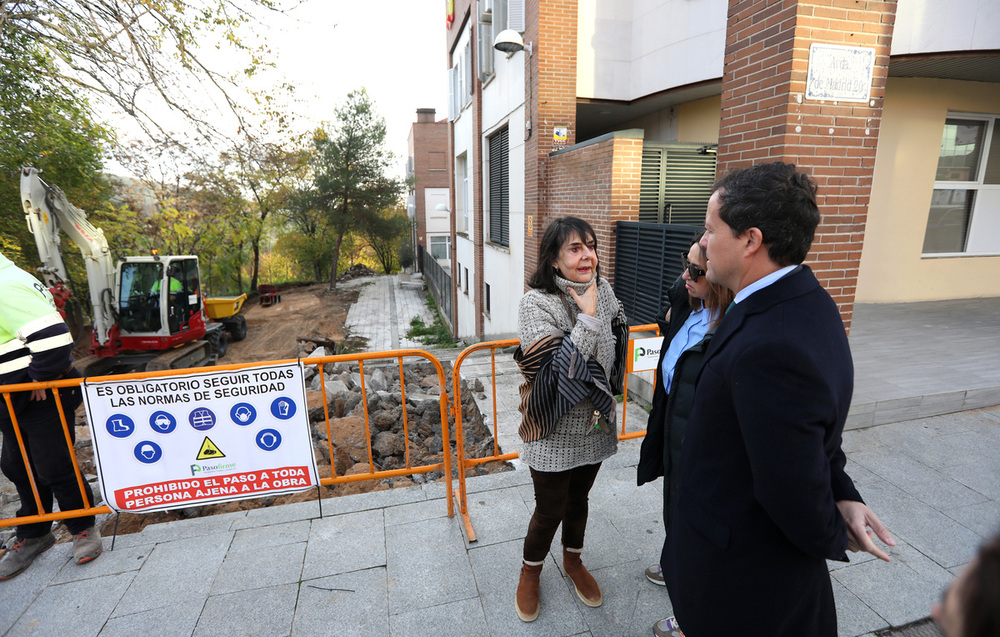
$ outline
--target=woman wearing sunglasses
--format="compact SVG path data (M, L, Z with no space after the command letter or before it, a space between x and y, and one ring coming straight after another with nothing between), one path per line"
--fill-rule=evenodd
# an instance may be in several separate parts
M709 282L705 276L707 261L704 249L698 244L704 232L699 232L692 239L689 251L681 257L684 272L668 292L669 307L659 325L663 338L651 411L648 419L646 435L642 443L637 473L639 486L663 475L663 507L664 529L668 528L671 501L676 497L680 452L687 420L693 403L695 380L712 335L735 295L725 287ZM655 584L664 585L661 563L646 568L646 577ZM655 635L671 635L665 619L653 626Z

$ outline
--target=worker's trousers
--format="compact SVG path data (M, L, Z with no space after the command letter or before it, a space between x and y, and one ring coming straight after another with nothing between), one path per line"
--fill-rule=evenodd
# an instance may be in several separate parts
M20 392L11 396L18 424L31 467L43 510L47 513L52 511L54 497L62 511L87 508L94 502L92 490L84 479L82 494L52 391L47 389L45 401L31 401L28 392ZM0 469L15 486L20 498L20 507L17 512L18 517L37 515L39 511L6 404L0 401L0 432L3 438L3 446L0 452ZM61 388L59 394L69 426L70 439L75 442L75 423L74 412L81 402L81 387ZM17 534L18 538L38 538L51 531L51 522L18 525ZM73 535L94 525L95 517L66 518L65 524ZM73 377L76 373L72 371L65 377Z

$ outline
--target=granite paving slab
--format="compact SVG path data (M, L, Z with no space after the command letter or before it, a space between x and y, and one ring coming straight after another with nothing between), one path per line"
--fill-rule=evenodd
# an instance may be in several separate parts
M398 505L385 509L385 523L386 527L443 517L447 517L447 507L439 500L426 500L407 504Z
M302 580L308 580L385 565L386 561L386 548L383 510L376 510L345 514L312 520Z
M891 483L904 488L922 502L940 510L982 503L987 499L984 495L975 491L903 453L892 450L878 450L876 451L862 451L852 454L852 460L884 478Z
M307 544L303 541L297 543L229 551L218 572L212 585L210 595L218 595L294 583L300 580L303 569L304 556Z
M188 538L195 538L230 531L236 524L245 519L247 511L241 511L233 513L229 513L174 521L168 524L149 524L140 533L124 535L120 535L113 540L115 549L151 544L165 543ZM106 549L111 547L111 538L106 538Z
M470 598L454 602L392 615L389 618L389 634L393 637L412 637L418 635L432 635L436 637L467 637L471 635L489 635L482 605L478 598Z
M220 531L212 535L203 535L157 544L111 615L115 617L178 604L190 604L199 606L203 604L231 542L233 533Z
M832 572L834 578L860 598L881 617L891 625L901 625L928 614L932 605L937 601L941 590L953 580L952 574L905 542L899 542L892 553L892 562L888 563L878 560L868 561Z
M113 575L109 575L92 579L48 586L19 617L16 624L4 633L5 637L50 637L54 635L95 635L100 632L106 620L135 576L134 572ZM73 600L72 605L67 605L67 600Z
M274 546L308 541L311 524L307 519L298 521L243 529L236 531L229 551L239 551L252 548L261 549Z
M145 637L190 637L201 614L204 602L178 604L121 616L109 618L100 632L98 637L134 637L138 635Z
M0 582L0 636L13 626L21 615L46 588L63 567L69 563L68 544L57 544L37 557L29 568L12 579Z
M932 507L925 504L888 482L875 482L866 486L863 496L868 504L897 540L920 547L920 551L944 568L967 562L974 553L981 540L980 536Z
M476 597L478 593L467 553L464 547L464 537L457 518L439 518L388 527L385 532L386 562L388 582L389 612L395 614Z
M211 596L206 602L192 637L285 637L291 633L292 622L298 591L298 584L282 585Z
M370 568L304 582L300 585L291 634L303 637L334 635L345 637L366 637L389 634L387 586L386 570L384 566Z
M143 545L127 548L118 548L110 551L110 542L105 541L104 551L98 558L92 561L78 566L72 559L68 559L63 567L51 580L51 585L96 578L104 576L137 571L144 565L145 561L153 550L155 545Z
M243 519L235 521L231 526L232 530L236 530L288 523L305 520L311 520L320 516L320 508L316 500L285 505L260 508L248 511Z
M874 611L863 601L834 578L832 584L837 611L838 635L842 637L853 637L889 627L888 622Z

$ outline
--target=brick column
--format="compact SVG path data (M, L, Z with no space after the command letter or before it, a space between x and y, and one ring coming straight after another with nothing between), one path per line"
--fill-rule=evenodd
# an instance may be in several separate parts
M870 197L896 6L896 1L823 0L730 0L722 88L722 112L719 139L719 172L769 161L790 161L812 176L819 185L819 203L822 219L807 262L839 306L846 327L850 327L866 218ZM870 102L863 103L804 100L810 47L813 42L875 48L876 55Z
M548 154L556 149L553 143L553 127L568 126L567 146L576 142L577 4L576 0L527 0L525 42L531 42L534 50L528 58L525 81L526 117L531 125L530 137L525 140L525 287L536 265L540 237L553 215L547 213L546 190ZM511 135L522 134L526 131L512 131Z

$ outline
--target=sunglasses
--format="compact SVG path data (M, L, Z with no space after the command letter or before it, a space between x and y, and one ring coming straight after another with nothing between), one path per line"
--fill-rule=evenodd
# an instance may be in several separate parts
M681 257L682 268L687 271L692 281L693 282L697 282L699 278L706 275L706 271L698 266L689 262L686 255L682 254Z

